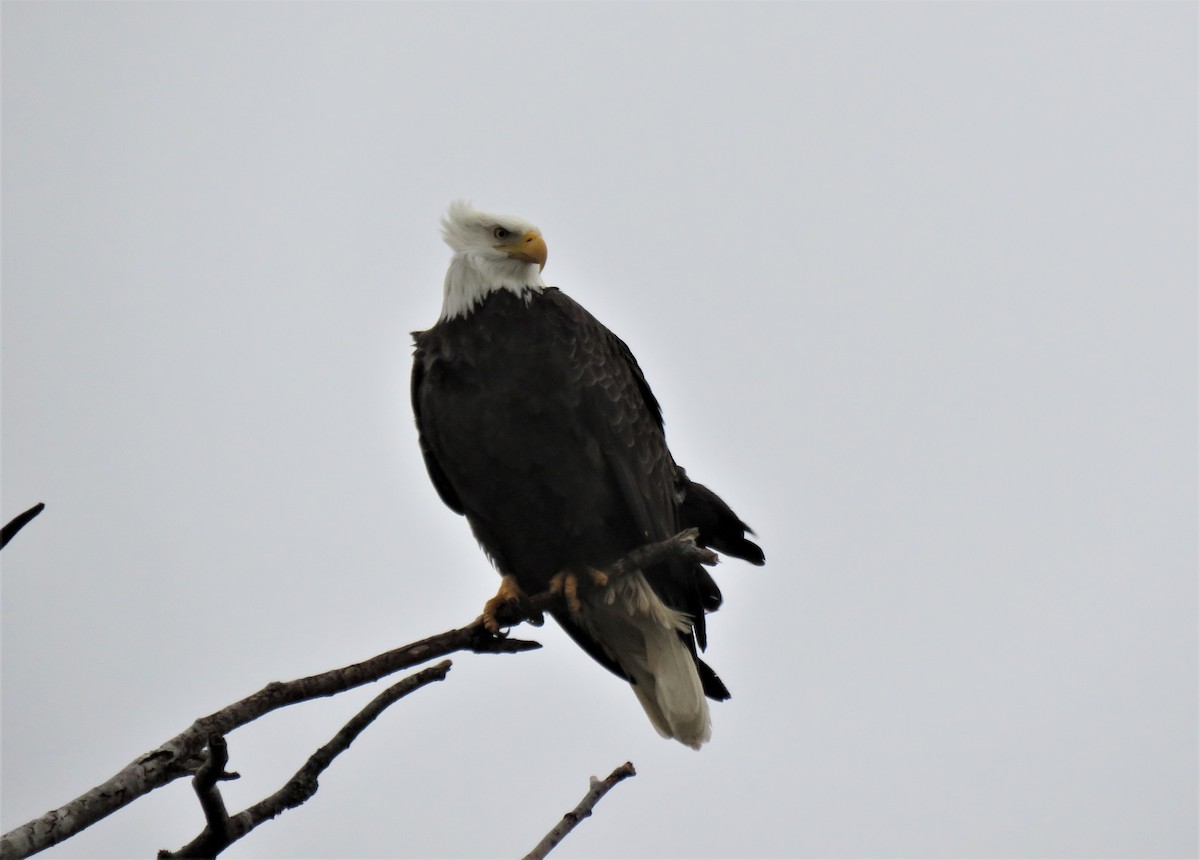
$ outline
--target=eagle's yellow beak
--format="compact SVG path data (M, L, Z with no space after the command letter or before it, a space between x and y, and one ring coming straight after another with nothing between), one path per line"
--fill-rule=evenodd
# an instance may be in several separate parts
M507 246L506 251L509 257L529 263L537 263L540 270L544 268L548 255L547 247L540 233L531 230L527 232L512 246Z

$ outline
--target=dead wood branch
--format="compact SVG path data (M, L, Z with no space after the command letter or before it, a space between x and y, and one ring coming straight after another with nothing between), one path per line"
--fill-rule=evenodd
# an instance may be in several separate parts
M719 563L719 556L714 552L696 543L699 533L698 528L689 528L668 539L639 547L604 568L604 572L611 578L619 578L669 560L682 560L711 566ZM538 625L542 624L542 614L549 609L562 603L562 594L555 591L547 591L540 594L529 596L515 609L512 604L503 604L497 613L497 620L505 627L527 622Z
M451 667L451 661L446 660L400 680L376 697L347 723L330 741L317 750L285 785L267 798L232 817L227 815L216 786L217 779L227 779L233 776L222 772L228 758L223 739L219 737L221 749L217 757L213 756L210 742L210 759L196 776L197 792L204 807L207 824L203 832L193 841L176 852L159 851L159 860L170 858L214 858L228 847L260 825L287 810L301 805L313 796L319 787L318 777L385 709L414 690L433 682L444 680ZM200 786L201 776L210 764L223 775L206 780L204 788L217 799L206 802Z
M39 503L15 517L0 530L0 549L7 545L10 540L27 524L34 518L41 513L45 506L44 503Z
M224 735L279 708L322 697L331 696L380 679L401 670L462 650L480 653L513 653L540 647L538 643L491 636L478 619L472 624L413 643L346 667L287 682L273 682L256 693L199 720L157 748L137 758L114 776L67 804L4 835L0 841L0 858L18 860L63 841L149 792L182 777L194 774L205 761L204 749L210 736Z
M337 694L381 679L394 673L462 650L477 653L515 653L542 647L537 642L514 639L488 633L481 616L469 624L387 652L356 664L287 682L273 682L252 695L201 718L179 734L134 760L114 776L72 801L0 837L0 860L19 860L58 844L144 795L182 777L195 775L208 758L204 751L211 737L228 733L282 707ZM613 578L672 558L707 564L717 563L716 554L696 544L697 529L690 529L666 540L637 549L605 569ZM549 592L528 598L518 607L504 606L496 617L506 628L528 621L540 622L541 613L561 603L561 595Z
M522 860L542 860L569 833L585 818L591 816L593 809L598 801L619 782L629 777L635 776L636 772L631 762L627 762L617 768L606 778L601 781L592 776L589 790L580 803L572 810L566 813L558 824L525 856Z
M239 778L237 773L226 773L225 767L228 763L228 747L224 737L218 734L210 736L207 747L207 758L193 779L193 787L199 800L207 825L204 832L213 844L228 844L229 832L229 819L223 799L217 785L219 781ZM197 839L184 850L192 849L190 853L178 855L190 857L216 857L216 852L208 853L208 844ZM164 852L159 852L159 857L164 856Z

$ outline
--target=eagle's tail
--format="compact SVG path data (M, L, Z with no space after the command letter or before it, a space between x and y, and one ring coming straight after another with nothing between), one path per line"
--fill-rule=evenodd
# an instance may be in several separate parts
M675 632L658 627L657 631L646 630L645 645L647 657L647 671L632 670L634 692L659 734L665 737L673 738L697 750L711 738L711 725L708 704L703 693L694 658Z
M583 604L582 622L604 650L631 680L634 692L659 734L697 749L711 737L710 715L695 656L679 633L690 633L690 617L665 606L639 572L620 579L593 601Z

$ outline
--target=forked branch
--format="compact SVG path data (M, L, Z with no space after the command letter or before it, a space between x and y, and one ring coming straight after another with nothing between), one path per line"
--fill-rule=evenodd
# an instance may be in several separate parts
M254 694L197 720L185 730L134 761L106 781L77 798L17 828L0 838L0 860L20 860L69 838L140 797L181 777L196 775L210 758L206 751L212 737L220 737L279 708L340 693L379 680L394 673L462 650L477 653L515 653L542 647L536 642L494 635L486 629L481 615L468 625L400 647L355 664L287 682L272 682ZM612 578L671 559L679 559L711 565L717 562L716 554L696 544L697 530L690 529L666 540L637 549L605 569ZM496 617L506 628L540 618L542 612L560 603L561 594L549 592L533 596L518 606L504 606ZM210 823L221 818L215 811L207 819ZM38 512L31 509L25 522ZM230 819L231 825L244 813Z
M205 814L207 824L203 832L187 845L175 852L161 851L157 855L160 860L171 858L214 858L232 844L260 825L287 810L301 805L317 792L319 775L388 707L411 692L432 682L444 680L451 667L449 659L402 679L376 697L347 723L331 740L315 752L300 769L277 791L265 799L232 817L228 816L216 786L217 780L235 778L236 774L224 774L223 769L228 760L224 739L218 736L209 745L210 759L200 770L194 780ZM214 773L205 775L210 764Z

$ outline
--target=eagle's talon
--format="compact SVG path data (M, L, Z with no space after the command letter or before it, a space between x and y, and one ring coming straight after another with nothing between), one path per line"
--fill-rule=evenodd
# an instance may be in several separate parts
M582 609L582 603L579 597L581 586L585 589L592 588L601 588L607 585L611 579L606 573L596 568L585 567L586 576L581 576L569 571L562 571L551 578L548 588L549 592L560 595L572 614L578 615Z
M578 581L574 573L567 571L562 571L552 577L549 583L549 591L561 596L572 614L578 615L583 607L578 596Z
M496 616L505 609L511 607L516 611L526 598L513 575L506 574L502 577L501 584L495 596L489 599L485 604L482 615L484 627L494 636L502 638L501 628L507 625L502 625Z

